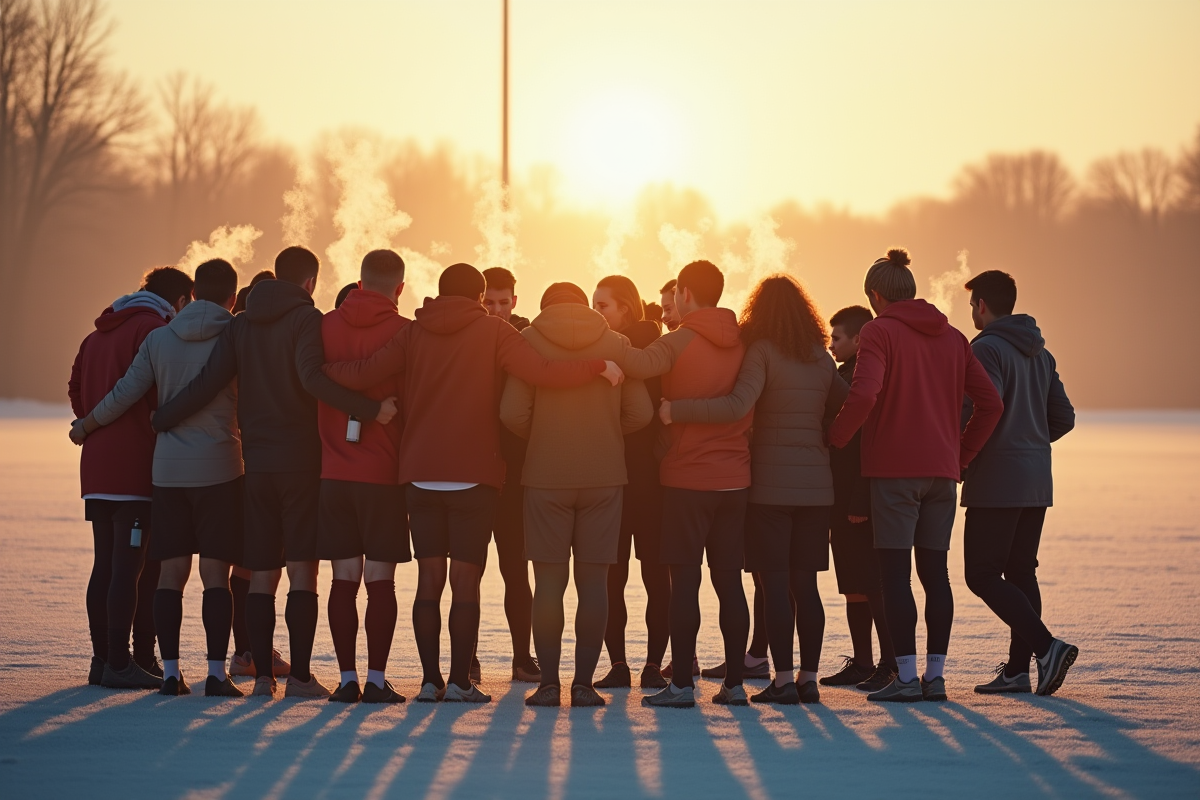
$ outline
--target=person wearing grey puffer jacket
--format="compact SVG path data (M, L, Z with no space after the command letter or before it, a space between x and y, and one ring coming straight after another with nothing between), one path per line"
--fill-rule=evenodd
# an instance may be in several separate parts
M229 582L230 568L241 561L243 545L243 463L237 417L237 380L230 382L212 401L173 429L157 433L152 472L152 515L156 534L150 540L149 557L163 562L154 602L154 614L164 666L163 694L178 695L191 693L179 669L179 647L184 587L190 574L193 554L199 553L201 578L204 586L202 615L207 637L209 670L204 693L209 696L242 696L224 670L234 607ZM158 405L165 404L201 372L220 335L233 319L230 311L236 297L237 275L230 263L215 259L197 267L193 294L195 298L166 325L147 336L125 375L78 426L85 435L116 420L156 386Z
M1079 649L1053 636L1041 619L1041 598L1036 573L1038 548L1047 509L1052 503L1051 444L1074 428L1075 414L1035 320L1026 314L1012 314L1016 299L1016 282L1006 273L988 270L969 281L965 288L971 292L972 320L980 333L970 345L1001 396L1005 406L998 425L965 474L960 504L967 509L964 539L966 584L1011 628L1010 654L991 682L975 687L978 693L1028 693L1032 689L1028 674L1031 654L1038 658L1038 695L1048 695L1058 690ZM963 420L971 414L968 399Z

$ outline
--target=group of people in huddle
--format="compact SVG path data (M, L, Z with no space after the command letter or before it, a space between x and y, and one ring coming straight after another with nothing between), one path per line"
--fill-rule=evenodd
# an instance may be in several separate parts
M386 675L398 617L394 571L415 557L419 576L410 617L422 674L416 701L488 703L477 655L481 581L494 537L513 652L511 680L536 683L526 705L560 706L564 594L572 576L577 594L574 667L567 695L572 706L604 706L602 690L633 686L636 677L625 645L630 554L636 553L646 594L646 654L637 682L648 706L693 707L697 676L719 679L718 705L819 703L819 685L856 686L875 702L941 701L954 606L946 562L957 505L964 505L966 583L1012 631L1008 655L980 693L1032 692L1053 694L1079 653L1044 625L1036 572L1039 538L1052 497L1051 443L1072 429L1075 415L1034 319L1014 312L1017 285L1009 274L987 270L966 283L977 336L970 342L918 294L907 251L895 248L869 266L863 286L870 305L842 308L826 322L798 280L780 273L756 284L740 316L719 306L725 277L709 260L690 263L648 304L625 276L604 277L591 294L569 281L548 286L532 321L517 316L515 279L509 271L453 264L410 321L398 313L406 266L390 249L365 254L359 282L343 289L335 309L322 315L312 300L320 262L307 248L288 247L246 288L226 260L207 260L191 276L171 266L149 271L140 289L111 303L81 346L71 375L72 440L81 446L82 494L96 549L86 600L93 648L89 684L191 694L179 662L183 594L198 554L208 664L204 695L241 697L232 675L254 676L252 695L273 696L286 674L285 696L371 703L405 702ZM831 551L854 650L837 672L818 679L826 623L817 574L828 569ZM332 691L311 671L318 619L318 566L332 563L326 613L341 676ZM717 598L725 662L701 671L696 654L704 561ZM926 657L918 673L917 609L909 580L913 562L925 593ZM288 661L274 647L277 589L286 568ZM441 671L442 595L450 584L448 676ZM358 672L359 592L365 584L366 676ZM748 604L741 573L753 573L753 602ZM744 679L770 681L748 698ZM611 667L594 679L604 648Z

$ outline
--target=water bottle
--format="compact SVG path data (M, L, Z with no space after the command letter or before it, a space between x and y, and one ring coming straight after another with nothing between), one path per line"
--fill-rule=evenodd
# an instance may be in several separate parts
M361 429L361 423L354 415L349 416L346 432L346 441L350 443L357 443L360 441Z
M139 548L142 546L142 535L143 531L140 523L140 519L135 519L131 528L130 537L130 547Z

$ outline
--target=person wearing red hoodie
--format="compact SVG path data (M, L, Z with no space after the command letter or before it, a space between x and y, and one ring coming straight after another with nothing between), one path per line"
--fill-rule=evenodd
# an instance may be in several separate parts
M720 621L727 666L722 687L712 700L717 704L748 705L743 685L744 657L750 626L749 612L742 583L744 527L751 477L749 435L754 411L735 421L717 424L674 424L667 427L669 446L659 466L664 508L659 562L669 565L671 578L670 629L672 665L693 664L700 621L699 592L706 553L711 580L720 602ZM722 397L730 393L736 384L745 350L734 311L716 307L724 288L724 276L711 261L695 261L682 268L675 283L675 305L681 318L680 326L641 350L628 348L620 365L630 378L645 379L660 375L663 400ZM657 694L642 698L645 705L667 707L694 707L694 677L686 668L672 670L671 682Z
M624 378L615 363L602 361L552 361L540 356L512 326L484 309L485 278L475 267L461 262L445 269L439 279L439 293L415 312L415 323L404 327L374 355L366 359L325 364L326 374L347 388L367 389L402 373L405 422L399 446L399 482L405 486L414 554L418 562L418 586L413 608L413 627L424 674L418 702L490 702L491 698L471 682L469 675L480 623L479 591L500 490L505 478L505 464L500 454L499 404L505 371L535 386L572 388L601 375L615 385ZM440 600L447 578L447 559L453 598L448 623L451 639L451 667L448 686L443 680L440 665Z
M386 425L357 419L323 402L318 404L318 427L322 444L322 459L318 530L318 557L332 562L333 577L328 602L329 625L341 673L339 685L329 699L336 702L399 703L406 701L384 677L397 618L395 571L397 563L409 563L408 527L403 488L398 483L398 450L402 424L399 416ZM404 288L405 264L399 255L387 249L371 251L362 260L359 284L347 292L342 302L322 319L322 336L326 361L357 359L371 355L411 321L397 313L397 302ZM359 684L356 662L356 647L359 625L357 594L364 577L368 600L365 621L368 655L367 683ZM401 382L397 375L367 389L365 395L377 400L401 396Z
M85 503L85 518L92 523L95 552L86 598L93 651L88 684L117 688L157 689L161 687L161 674L154 656L154 631L151 600L158 581L158 563L144 560L151 530L152 467L156 437L149 420L155 406L155 395L149 392L111 424L83 441L80 468L82 497ZM148 334L168 323L189 301L193 282L185 273L170 266L147 272L139 291L116 299L95 322L96 329L83 340L73 365L67 392L76 418L85 418L125 374ZM129 657L130 630L134 632L134 657Z
M943 671L953 618L953 597L948 578L947 559L957 498L956 483L996 427L1004 407L1001 398L964 337L935 306L916 298L916 285L907 251L894 248L868 268L864 289L877 318L861 328L859 349L850 392L828 435L832 447L845 447L861 427L861 474L871 479L871 515L887 620L897 658L898 676L888 686L867 696L869 700L896 702L946 699ZM927 653L925 672L918 681L916 669L916 607L909 582L914 552L918 576L926 593ZM960 428L964 394L972 400L975 409L965 427Z

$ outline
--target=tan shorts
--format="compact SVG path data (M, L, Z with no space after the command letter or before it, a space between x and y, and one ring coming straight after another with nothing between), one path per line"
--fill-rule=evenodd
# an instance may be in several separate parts
M547 563L567 563L573 555L576 560L590 563L613 564L617 561L622 515L623 486L575 489L543 489L526 487L524 495L524 514L526 551L528 560Z

